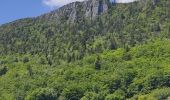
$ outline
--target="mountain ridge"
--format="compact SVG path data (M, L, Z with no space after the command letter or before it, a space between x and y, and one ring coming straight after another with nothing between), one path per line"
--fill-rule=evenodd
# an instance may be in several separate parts
M80 17L87 17L85 18L95 19L97 16L108 11L108 6L112 5L113 4L117 2L115 1L116 2L112 2L108 0L86 0L84 1L79 2L81 1L79 1L73 2L60 7L51 11L40 15L36 17L31 17L18 19L14 21L10 22L0 25L1 26L9 23L13 23L21 20L28 19L29 19L29 18L34 20L35 19L44 17L46 19L50 19L48 20L54 19L58 21L60 20L60 17L65 16L69 16L68 20L68 24L69 22L74 23L74 22L76 18L76 13L79 11L76 11L76 6L84 6L80 9L84 9L84 14ZM99 14L99 1L101 1L103 6L103 11ZM137 2L139 1L135 1L133 2ZM65 13L69 13L68 15Z
M170 95L170 33L170 0L141 0L143 1L126 4L116 4L108 6L108 10L104 13L99 12L104 10L97 4L98 9L95 10L97 15L95 19L85 18L86 9L83 10L82 3L77 3L77 9L75 9L75 4L69 5L74 8L72 14L72 9L67 8L59 13L63 16L57 20L54 10L54 16L49 15L46 17L28 18L19 20L0 26L0 100L127 100L164 100L169 99ZM74 22L73 18L69 19L73 22L68 22L70 15L76 15Z
M100 12L99 11L99 0L85 0L87 1L79 2L73 2L69 4L63 6L49 13L45 14L39 17L45 17L47 19L54 19L58 20L56 22L60 20L61 17L67 17L68 21L66 22L70 23L68 22L75 23L73 22L84 17L87 18L93 19L96 18L97 15L101 15L99 13L105 13L108 9L108 0L100 0L100 1L102 8L101 7L102 11ZM78 13L81 12L81 15Z
M153 5L153 0L146 1L135 2L128 4L119 4L109 7L108 11L104 13L92 20L89 18L84 18L85 11L79 12L80 18L77 18L75 22L68 24L68 18L63 17L59 20L52 16L52 18L37 17L35 18L22 19L17 21L11 22L11 24L6 24L0 27L1 48L2 46L1 54L9 50L14 50L11 52L23 52L13 48L16 46L19 48L25 48L24 52L29 52L31 47L34 52L46 52L45 48L41 38L45 38L44 42L50 42L54 45L58 45L60 47L63 45L69 45L69 42L74 43L78 40L80 42L75 45L66 47L73 52L79 52L81 56L77 58L81 58L84 54L81 54L84 49L87 52L95 52L97 48L93 44L99 46L99 44L95 44L95 38L101 37L104 42L108 41L107 42L107 46L103 46L102 50L98 50L98 53L106 49L113 48L111 49L120 47L131 44L130 45L146 41L149 36L148 32L156 36L160 35L161 32L167 30L168 26L164 24L167 22L169 13L168 12L168 1L165 0L160 2L158 0L158 5ZM52 39L56 40L54 39L59 38L60 41L65 41L61 44L53 43ZM155 17L154 16L158 17L156 22L155 18L154 20L149 22L149 18ZM128 40L124 41L121 38L127 39L123 34L128 34ZM158 10L163 8L161 17ZM27 43L25 47L24 44L19 44L15 41L19 41L22 43ZM144 18L148 20L148 24L145 22ZM160 19L163 23L157 23ZM142 25L136 25L139 21ZM34 48L32 45L36 45L34 44L39 45ZM47 50L53 47L48 48L49 44L47 44ZM69 50L65 50L62 52L69 52ZM38 43L31 43L36 40ZM75 6L73 2L70 6ZM133 28L138 26L137 30ZM149 27L145 30L146 25ZM155 10L155 14L151 13ZM138 31L138 35L134 34ZM89 47L89 51L85 49ZM80 1L76 3L81 4ZM108 35L106 39L105 35ZM133 38L130 38L132 34ZM115 38L109 38L113 36ZM6 46L7 43L10 46ZM81 47L77 46L81 44ZM60 50L62 48L57 48ZM130 27L131 29L126 28ZM132 31L134 29L134 32ZM143 36L143 38L140 37ZM81 7L80 8L81 11Z

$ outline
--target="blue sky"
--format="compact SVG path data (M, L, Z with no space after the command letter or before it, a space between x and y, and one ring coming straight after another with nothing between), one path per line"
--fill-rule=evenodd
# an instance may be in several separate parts
M50 7L46 6L42 3L42 0L0 0L0 24L2 24L18 19L22 18L29 17L37 16L50 11L51 9Z
M19 19L23 18L32 17L38 16L44 13L46 13L52 10L62 6L69 3L77 1L84 1L82 0L0 0L0 24L2 24L13 21ZM116 0L117 2L122 3L131 2L136 0Z
M77 1L77 0L0 0L0 25L6 23L19 19L24 18L30 17L34 17L48 12L54 9L55 8L56 8L71 2ZM79 0L78 1L82 1L83 0Z

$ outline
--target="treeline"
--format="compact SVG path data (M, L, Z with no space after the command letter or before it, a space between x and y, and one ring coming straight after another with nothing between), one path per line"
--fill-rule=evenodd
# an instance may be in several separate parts
M106 13L93 20L86 19L83 17L75 23L69 24L67 22L67 18L61 18L62 23L58 24L53 18L54 21L47 21L50 19L45 19L45 17L41 17L30 19L25 19L14 22L4 25L0 27L0 54L3 55L19 53L20 54L33 54L31 55L39 54L44 55L49 62L50 63L58 61L59 65L63 60L69 62L78 60L82 59L86 55L88 55L96 53L100 53L106 50L113 50L121 47L129 49L128 48L137 44L145 43L149 39L156 37L165 38L163 37L169 38L170 26L169 21L170 15L169 10L170 12L169 4L170 4L168 0L161 0L153 2L153 0L143 1L127 4L119 4L110 6L109 11ZM81 14L81 8L79 8L80 12Z

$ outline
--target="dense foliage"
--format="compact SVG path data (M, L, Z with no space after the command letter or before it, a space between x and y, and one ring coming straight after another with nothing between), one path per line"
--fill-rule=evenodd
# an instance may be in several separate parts
M3 55L16 53L23 54L27 53L32 54L43 54L50 63L58 61L58 64L63 62L59 60L69 61L68 62L81 59L86 55L103 52L105 50L110 50L122 47L126 48L130 46L134 46L136 44L144 43L147 39L155 37L169 37L170 25L169 21L170 19L170 0L147 0L146 2L142 1L129 4L119 4L110 6L109 11L106 13L93 20L90 20L83 17L76 22L71 24L67 24L67 18L61 17L61 23L57 22L53 19L50 20L45 17L41 17L29 19L24 19L4 25L0 27L0 54ZM81 16L81 6L79 10ZM152 2L155 1L155 3Z
M141 0L141 1L128 4L118 4L110 5L109 11L99 16L93 20L87 19L82 16L72 24L67 24L67 18L61 17L60 23L53 19L47 19L43 16L18 20L4 25L0 26L0 100L81 100L123 100L127 99L134 100L166 100L170 99L170 20L170 0ZM81 16L81 6L79 9L80 14Z
M126 98L135 99L146 100L163 100L170 97L170 78L170 40L159 40L159 39L154 42L149 42L148 44L136 46L132 48L128 51L122 48L116 50L108 51L95 55L87 56L83 59L75 62L70 63L66 63L58 66L51 66L44 62L43 57L36 55L29 55L31 54L23 55L18 55L18 54L0 57L1 65L2 67L6 66L7 70L6 74L2 75L0 78L0 99L5 100L15 100L13 99L22 100L57 100L55 99L64 100L105 100L122 100ZM100 63L101 69L96 70L95 62L100 56Z

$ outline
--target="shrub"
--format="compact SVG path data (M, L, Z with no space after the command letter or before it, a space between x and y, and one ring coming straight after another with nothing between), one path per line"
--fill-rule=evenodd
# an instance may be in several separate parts
M23 60L24 64L25 63L29 62L29 58L28 57L24 57Z
M26 100L56 100L57 99L57 95L56 97L54 90L49 88L39 88L35 90L30 93L26 98Z
M84 94L86 95L82 97L81 100L98 100L98 94L97 94L94 92L88 92Z
M108 94L110 95L106 96L105 100L124 100L124 97L122 95L112 94Z
M1 69L0 70L0 76L1 76L7 73L8 70L6 66Z
M63 91L61 95L67 99L68 100L80 100L80 98L82 98L84 94L84 91L82 87L80 86L75 85L71 85L67 87L66 87Z

